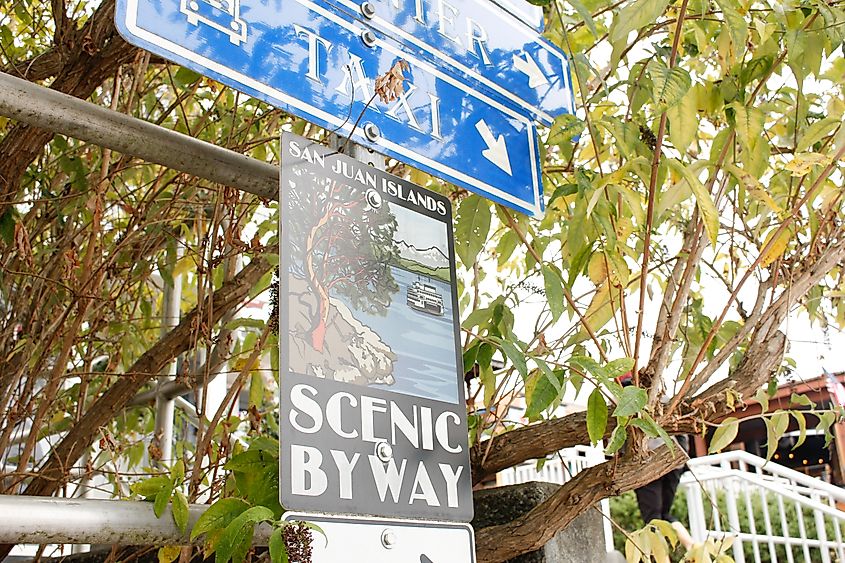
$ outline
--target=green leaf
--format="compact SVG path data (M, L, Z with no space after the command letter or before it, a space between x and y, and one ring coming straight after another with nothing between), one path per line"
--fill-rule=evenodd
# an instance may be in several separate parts
M755 395L755 398L761 406L761 412L764 413L768 412L769 408L769 398L768 394L764 388L760 388L762 389L758 389Z
M165 476L154 476L139 482L134 483L130 486L130 490L135 494L148 498L155 497L164 487L168 486L171 482L170 478Z
M647 402L648 397L647 393L644 389L634 386L629 386L623 388L615 409L613 413L615 417L633 416L638 413L643 409Z
M619 451L627 439L627 431L625 425L619 424L614 428L604 452L607 455L612 455Z
M6 210L0 217L0 238L7 245L12 245L14 241L15 223L16 225L15 216L15 212L13 207L9 206Z
M608 415L608 407L602 394L598 387L593 390L588 399L587 408L587 428L591 443L596 444L602 440L607 427Z
M171 480L168 480L166 485L159 490L155 497L154 504L154 512L157 518L161 517L171 498L173 490L173 485Z
M585 127L585 122L571 114L562 114L556 118L551 126L547 142L550 145L560 145L570 143L573 138L581 134Z
M635 0L619 11L614 18L609 33L609 40L614 44L621 41L626 41L629 33L633 31L654 23L663 13L668 4L668 0Z
M736 57L740 59L742 54L745 50L746 42L748 34L748 25L743 17L736 8L738 4L730 0L715 0L720 8L726 25L731 37L731 40L734 46L733 50Z
M655 112L660 112L673 107L679 103L690 90L692 82L689 73L681 67L677 66L670 68L659 59L654 59L649 66L652 79L652 95L655 106Z
M499 343L502 350L508 359L512 362L514 366L523 378L527 375L528 371L525 356L523 352L517 348L514 344L509 341L502 339Z
M273 511L266 507L260 506L253 506L234 518L226 527L217 543L215 550L215 559L217 563L225 563L230 560L241 562L251 544L255 525L263 521L272 520L274 516Z
M553 321L557 321L560 317L564 310L564 301L563 282L560 272L556 266L544 264L542 270L547 301L549 305Z
M225 498L219 500L213 504L201 515L192 529L191 536L192 541L202 534L215 530L223 529L237 517L249 508L249 504L244 500L236 498Z
M698 132L699 125L697 96L694 90L690 90L681 98L680 102L667 110L667 116L670 124L669 135L670 139L677 150L683 155L695 139Z
M777 449L779 440L787 430L789 422L789 416L787 412L775 412L769 419L764 418L767 430L767 454L766 459L770 460Z
M480 347L480 342L476 341L466 350L462 353L463 373L469 373L474 367L477 361L478 354Z
M831 117L827 117L816 122L806 128L803 135L798 142L796 146L795 152L800 153L810 150L816 143L834 131L841 123L841 118Z
M263 402L265 391L264 379L262 373L256 371L251 374L249 393L249 406L260 406Z
M815 408L813 401L803 394L792 393L790 399L790 404L804 406L811 408Z
M806 419L803 413L799 411L790 411L793 416L796 420L797 424L799 428L799 437L792 449L794 450L800 447L804 442L806 438Z
M736 418L730 417L721 422L721 423L714 433L711 439L708 453L717 453L732 443L738 433L739 423Z
M270 536L268 544L271 562L272 563L288 563L288 556L283 536L283 528L280 527L274 530Z
M487 240L491 224L491 215L490 202L477 195L471 195L462 201L458 209L458 214L455 226L455 248L458 256L465 267L471 269Z
M608 378L614 379L629 372L633 369L634 362L632 358L619 358L606 364L605 369Z
M676 443L662 427L646 412L641 412L637 418L631 419L630 424L639 428L652 437L660 437L668 448L669 448L674 458Z
M584 22L587 28L595 38L599 37L595 24L589 9L579 0L566 0L573 7Z
M704 223L705 228L711 243L715 246L719 229L719 216L718 211L710 194L694 172L686 165L675 159L668 159L669 166L683 177L691 189L695 197L697 206Z
M185 67L180 67L173 76L173 80L175 84L183 88L184 88L192 84L201 78L199 74Z
M564 390L563 386L565 378L565 373L561 370L553 370L543 361L538 359L534 362L539 366L540 370L536 375L534 384L530 392L526 385L526 399L527 405L525 416L530 420L536 419L539 415L551 405L562 395Z
M172 467L170 472L172 484L176 485L180 483L184 480L185 476L185 466L183 460L179 459Z
M749 108L739 102L735 102L729 107L734 111L735 129L738 141L746 150L750 151L753 147L761 139L765 120L765 115L759 108L753 107Z
M174 522L182 533L185 533L187 529L188 519L188 503L186 498L182 492L178 490L173 493L171 510Z
M826 412L818 413L817 417L819 421L816 428L823 431L825 436L825 447L829 446L832 439L831 427L836 420L836 413L829 411Z

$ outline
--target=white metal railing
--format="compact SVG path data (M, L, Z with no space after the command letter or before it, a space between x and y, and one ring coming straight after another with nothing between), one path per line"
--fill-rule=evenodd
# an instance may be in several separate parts
M509 485L536 481L563 484L586 468L603 463L605 459L602 448L583 446L579 445L559 451L546 460L538 470L536 462L528 462L505 470L497 474L497 485ZM604 527L605 545L608 552L613 550L613 541L610 520L609 500L605 499L600 502L599 509L603 515Z
M686 494L691 535L697 543L710 538L733 537L733 556L736 563L744 563L749 559L757 563L845 563L845 545L843 541L845 526L845 513L836 505L845 506L845 490L818 479L742 451L734 451L692 459L688 463L689 471L682 476L681 485Z
M497 483L501 485L508 485L533 481L547 482L561 484L566 482L585 468L599 464L606 460L601 449L584 446L576 446L562 450L545 461L538 470L536 462L529 462L510 468L499 473L497 477Z

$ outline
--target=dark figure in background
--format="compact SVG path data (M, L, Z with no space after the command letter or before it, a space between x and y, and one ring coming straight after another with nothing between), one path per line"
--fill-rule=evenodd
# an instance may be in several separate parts
M676 533L681 544L687 549L693 545L693 541L689 533L682 523L671 514L671 508L674 500L681 476L686 469L685 465L635 490L638 505L644 523L648 524L651 520L657 519L669 522ZM687 456L689 452L689 440L687 436L682 435L674 437L677 444ZM630 372L618 378L619 383L624 387L633 384ZM649 448L659 447L662 443L662 439L649 439Z
M671 523L678 521L670 512L681 476L685 470L685 465L668 473L662 477L640 488L635 490L638 505L644 522L648 523L653 519L660 519ZM675 438L681 449L688 453L688 436L679 436Z

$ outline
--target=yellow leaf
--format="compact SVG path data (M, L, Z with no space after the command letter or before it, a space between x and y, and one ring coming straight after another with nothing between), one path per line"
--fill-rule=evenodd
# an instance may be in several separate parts
M729 172L740 182L744 185L749 193L767 206L772 210L779 214L784 211L771 196L761 182L752 175L733 164L724 164L725 169Z
M789 243L793 235L789 228L784 229L778 232L778 228L774 228L766 237L763 247L764 249L772 241L771 246L764 253L760 261L760 266L764 268L767 267L782 256L786 250Z
M603 253L598 252L593 254L590 260L588 268L588 275L591 280L597 286L606 280L608 276L607 264L606 259Z
M180 555L181 551L181 546L164 546L158 549L158 563L171 563L177 559Z
M717 238L719 227L719 214L714 202L710 194L697 176L697 163L688 166L675 159L669 159L668 163L671 169L682 176L692 191L706 231L711 243L715 245ZM692 170L696 167L696 171Z
M603 327L613 316L619 304L619 294L613 295L610 290L610 286L605 280L597 289L584 316L584 320L594 333ZM571 345L583 341L589 338L589 333L583 325L569 343Z
M814 166L825 165L829 164L831 160L831 156L823 154L813 153L803 153L795 155L791 161L784 165L784 168L792 172L792 176L797 177L803 176L810 172Z

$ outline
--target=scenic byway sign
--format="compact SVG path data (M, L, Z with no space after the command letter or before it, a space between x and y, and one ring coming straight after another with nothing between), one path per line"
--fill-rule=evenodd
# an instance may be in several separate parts
M547 125L562 113L574 114L574 100L568 61L564 53L502 8L489 0L468 0L450 3L445 1L428 3L415 1L372 0L366 4L372 7L365 11L356 0L330 0L371 23L373 28L416 48L421 57L435 64L456 69L459 76L471 78Z
M450 206L450 200L296 135L282 134L280 217L280 493L282 506L295 511L469 522L473 512Z
M543 201L536 130L531 115L492 92L487 92L415 54L412 49L388 37L382 36L340 9L305 0L117 0L116 25L126 40L342 135L352 133L355 141L451 182L530 215L542 215ZM410 64L403 96L387 105L375 97L373 81L402 58Z
M469 525L437 523L389 520L347 518L298 513L286 513L283 519L287 521L306 521L317 525L324 533L312 532L312 563L336 563L340 561L375 563L475 563L473 530Z

